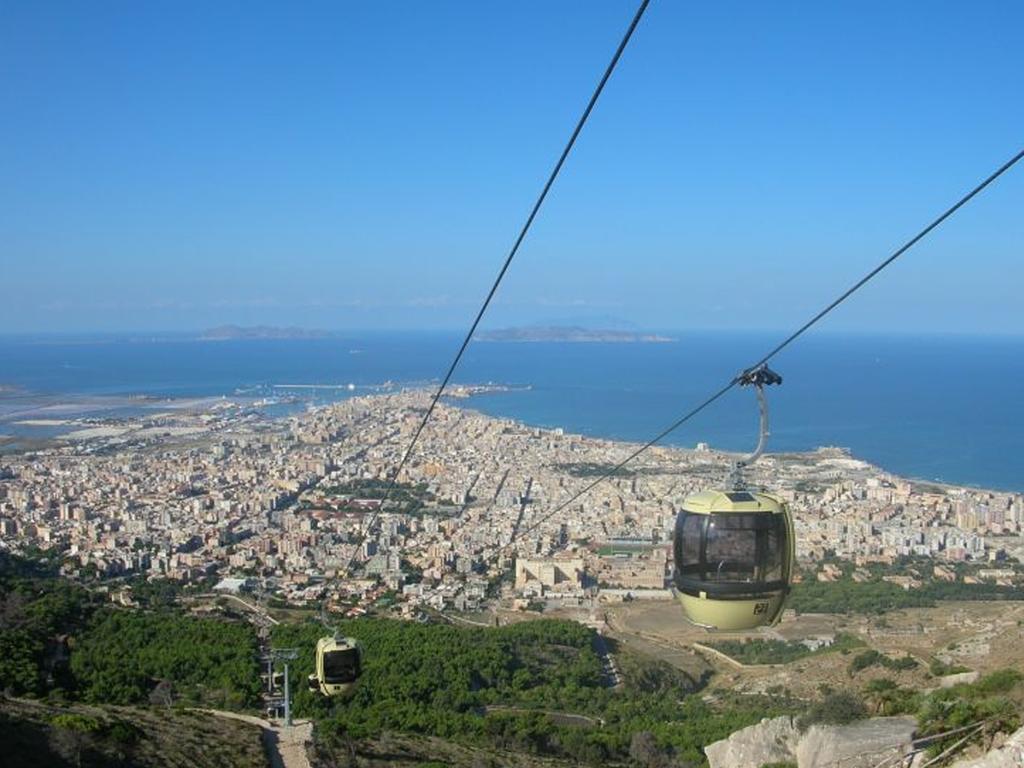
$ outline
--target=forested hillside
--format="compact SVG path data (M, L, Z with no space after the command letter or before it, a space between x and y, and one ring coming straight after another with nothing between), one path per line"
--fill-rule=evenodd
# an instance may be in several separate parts
M267 768L268 764L258 727L200 713L164 708L144 709L7 699L0 701L0 764L7 768L194 768Z
M351 701L326 700L305 690L305 676L312 670L312 650L325 628L313 622L277 626L273 645L301 650L292 670L296 715L316 717L320 753L328 762L345 757L353 743L369 744L388 732L440 738L469 745L599 763L629 760L632 752L651 758L702 762L701 746L772 712L788 711L786 707L747 697L711 708L694 692L703 684L670 667L622 651L617 655L625 684L613 689L594 644L594 631L572 622L539 620L498 628L466 628L366 618L343 624L339 629L358 638L364 646L364 676ZM161 600L148 602L154 608L123 608L55 576L54 570L7 558L0 560L0 602L6 619L0 628L0 684L8 695L46 697L51 703L149 706L177 711L196 705L255 711L259 703L260 681L256 638L250 625L237 620L189 615ZM101 742L108 729L87 719L64 723L84 727L83 741Z
M106 703L133 704L146 702L153 688L153 681L169 681L179 698L187 704L233 709L258 706L261 686L256 667L257 647L255 635L247 624L207 618L202 619L171 613L147 613L109 610L99 612L86 628L71 657L71 669L77 692L85 701Z
M337 702L301 690L296 696L297 712L318 718L321 747L344 755L350 743L388 731L402 731L542 755L564 757L594 764L628 760L636 752L646 755L644 762L703 763L702 746L773 713L793 711L785 702L748 697L731 699L714 708L694 693L699 683L670 666L624 652L619 654L626 683L620 688L611 688L603 677L600 659L593 645L593 631L573 622L543 620L487 629L365 619L341 624L337 629L360 640L364 648L364 673L359 688L349 701ZM319 625L281 625L274 630L275 646L311 647L324 630ZM312 670L312 657L303 655L295 665L302 678Z
M172 607L153 611L120 609L55 575L52 567L0 554L0 690L15 696L54 696L97 703L125 705L147 703L159 685L165 693L164 700L233 708L257 705L260 687L256 638L251 626L245 622L186 615Z
M315 641L328 630L318 622L284 623L273 628L273 647L298 649L291 676L296 716L315 718L316 754L324 766L349 764L351 754L380 756L392 748L414 753L413 744L450 744L449 755L529 755L596 765L701 766L704 746L769 715L803 713L806 722L834 722L875 714L915 714L923 733L935 733L983 721L992 725L975 734L976 740L1017 726L1024 693L1022 675L1013 669L994 673L976 683L927 693L900 683L906 668L921 666L909 656L887 656L847 635L817 655L843 656L847 690L822 690L819 702L793 701L781 689L770 697L734 694L728 685L710 690L677 669L611 643L620 675L610 676L594 631L575 622L541 619L495 628L411 623L378 617L338 623L336 630L359 639L363 649L363 676L350 699L326 699L307 690L304 679L312 670ZM113 605L105 587L94 592L56 577L53 567L0 556L0 688L8 698L0 709L0 725L26 755L37 742L68 764L159 765L159 734L140 732L141 722L175 722L190 735L176 754L185 761L190 751L222 749L216 730L188 729L187 708L197 706L257 712L261 705L260 664L253 626L228 614L195 616L165 595L133 609ZM761 640L724 646L747 662L784 664L803 661L815 655L798 644ZM933 659L926 673L939 676L952 670ZM236 765L225 755L219 764Z

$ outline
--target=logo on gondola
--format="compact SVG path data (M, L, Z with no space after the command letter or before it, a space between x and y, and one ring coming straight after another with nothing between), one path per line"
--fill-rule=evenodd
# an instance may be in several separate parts
M754 615L758 615L762 614L767 613L769 604L768 600L755 603L753 611Z

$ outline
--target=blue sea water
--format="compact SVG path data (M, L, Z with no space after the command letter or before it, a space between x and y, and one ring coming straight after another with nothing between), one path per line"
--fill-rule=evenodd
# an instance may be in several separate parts
M809 450L822 445L848 446L854 455L903 475L999 489L1024 490L1024 337L889 337L812 334L783 352L773 363L785 383L771 391L772 431L769 451ZM73 343L57 340L0 339L0 386L19 387L18 402L25 402L25 393L56 396L147 395L166 397L231 396L248 389L265 393L272 384L358 385L354 395L389 380L398 384L428 382L443 374L460 340L452 333L363 334L325 339L220 341L107 339ZM773 346L779 338L768 334L677 333L675 343L473 343L454 379L463 383L494 382L530 388L475 397L468 404L484 412L589 435L645 441L694 406ZM757 410L753 394L737 388L670 437L667 442L691 446L700 441L731 450L750 450L756 439ZM321 400L349 396L345 388L304 392Z

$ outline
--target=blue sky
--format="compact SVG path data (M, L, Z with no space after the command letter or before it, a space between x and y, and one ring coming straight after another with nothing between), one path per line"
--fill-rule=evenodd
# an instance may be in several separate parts
M200 328L225 322L287 324L326 328L458 328L468 324L631 15L633 1L501 3L3 3L0 16L0 332ZM654 0L496 300L486 325L587 321L655 328L789 328L804 319L1024 145L1024 5L1018 2L704 3ZM827 321L834 330L1024 333L1020 287L1024 282L1024 166L1008 175Z

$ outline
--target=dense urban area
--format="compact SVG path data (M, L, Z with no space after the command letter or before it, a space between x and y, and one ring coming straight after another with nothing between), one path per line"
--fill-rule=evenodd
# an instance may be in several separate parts
M358 397L278 422L228 403L196 413L153 414L138 423L94 424L78 431L70 445L0 459L0 532L9 546L28 545L70 554L67 573L118 576L132 573L191 582L216 575L244 580L240 587L295 602L327 599L356 609L369 607L388 590L406 607L476 608L487 598L489 582L513 568L520 598L582 600L590 586L615 590L664 589L671 569L670 544L676 511L686 494L722 482L733 457L700 444L695 450L656 447L554 517L550 513L561 501L633 450L632 445L539 429L447 404L440 406L384 510L378 509L387 481L428 403L425 391L390 395ZM1024 495L905 481L833 448L814 453L763 457L748 478L751 484L769 487L790 502L796 521L798 558L815 566L818 581L837 580L842 574L835 557L856 564L852 579L869 579L868 565L891 565L906 557L928 558L928 574L887 576L890 581L910 591L930 579L1012 585L1017 573L1005 563L1024 554ZM986 565L965 576L955 567L963 562ZM345 565L352 556L360 578L346 578ZM466 387L453 393L462 400L474 392Z

